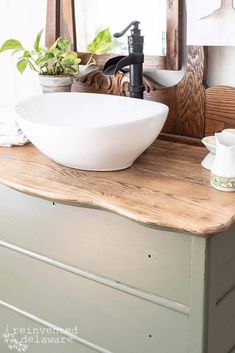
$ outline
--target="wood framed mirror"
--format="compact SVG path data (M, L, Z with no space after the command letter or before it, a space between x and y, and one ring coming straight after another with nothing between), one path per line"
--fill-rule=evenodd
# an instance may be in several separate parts
M163 12L166 30L166 42L165 49L161 55L145 55L145 67L166 70L179 70L181 67L181 17L182 19L181 6L182 0L151 0L152 3L160 1L166 6L165 12ZM77 29L79 20L75 17L79 15L79 4L86 0L47 0L47 26L46 45L49 46L55 41L58 36L62 35L73 42L73 49L77 52ZM103 65L108 59L114 55L110 53L98 56L96 59L97 65ZM79 51L79 55L82 60L82 64L86 63L89 57L89 53ZM117 17L125 10L121 9L117 13ZM114 11L116 7L113 4L113 10L111 5L110 11ZM104 2L104 0L95 0L97 1ZM154 22L152 25L154 30ZM154 9L155 8L151 8L150 11ZM120 28L116 30L123 30Z

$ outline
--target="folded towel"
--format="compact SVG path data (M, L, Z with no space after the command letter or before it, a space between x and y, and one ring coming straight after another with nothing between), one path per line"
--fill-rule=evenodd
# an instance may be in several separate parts
M5 147L10 147L14 145L18 145L20 146L25 144L29 142L29 141L25 135L22 132L17 135L13 136L15 135L9 136L11 135L5 136L0 136L0 146Z
M17 135L20 131L19 127L9 126L11 125L4 124L0 122L0 137L3 136L13 135Z
M16 121L16 114L13 109L14 108L0 106L0 146L9 147L15 145L23 145L29 142L27 138L20 129Z

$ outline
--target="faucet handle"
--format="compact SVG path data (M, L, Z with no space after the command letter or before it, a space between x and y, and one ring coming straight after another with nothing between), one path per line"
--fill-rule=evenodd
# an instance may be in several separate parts
M113 35L115 38L119 38L123 36L132 26L134 27L131 32L132 35L139 35L140 37L140 31L139 26L140 22L138 21L134 21L132 22L121 32L116 33Z

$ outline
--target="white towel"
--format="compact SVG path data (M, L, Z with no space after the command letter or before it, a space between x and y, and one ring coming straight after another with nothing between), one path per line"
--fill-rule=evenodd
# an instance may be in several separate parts
M20 129L16 122L16 114L13 109L14 108L0 106L0 146L9 147L15 145L23 145L29 142L27 138Z

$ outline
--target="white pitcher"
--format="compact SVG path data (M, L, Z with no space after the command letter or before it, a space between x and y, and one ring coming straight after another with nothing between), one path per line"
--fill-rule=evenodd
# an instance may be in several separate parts
M230 192L235 191L235 136L231 134L215 133L216 143L216 155L214 163L211 172L211 185L218 190Z

